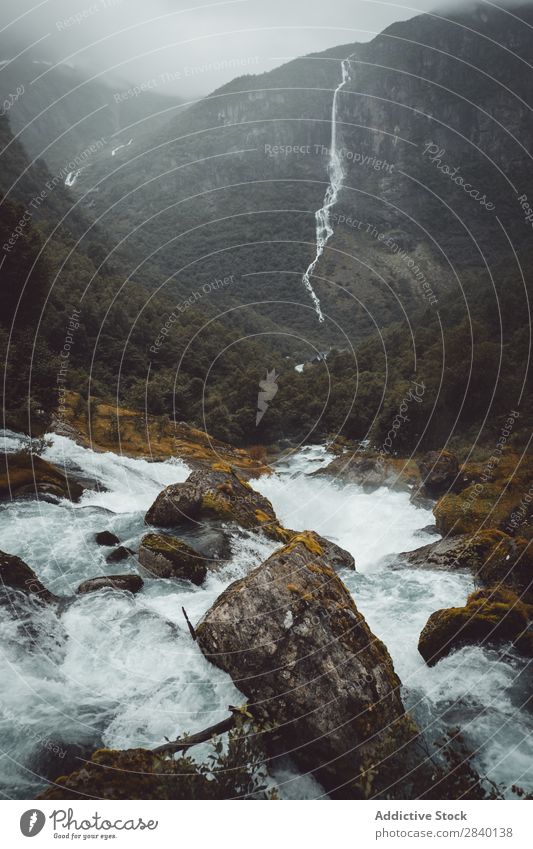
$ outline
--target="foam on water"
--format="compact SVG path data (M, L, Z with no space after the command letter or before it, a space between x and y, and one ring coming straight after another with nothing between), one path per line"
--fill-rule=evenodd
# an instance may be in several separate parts
M384 488L368 495L358 486L340 484L331 479L308 475L329 460L326 450L314 448L302 451L273 477L260 480L255 486L271 500L278 516L285 525L296 530L313 529L350 551L356 562L357 572L344 570L341 576L372 630L387 646L403 686L405 703L414 714L429 743L437 742L446 730L459 726L471 750L476 752L476 762L481 772L502 786L506 795L512 797L510 788L513 783L533 789L533 718L530 705L531 675L528 662L508 648L497 651L472 645L455 652L431 668L426 665L417 649L420 634L430 615L439 609L463 605L475 586L470 573L400 567L389 555L415 549L436 539L419 531L434 522L432 512L411 505L408 493L396 493Z

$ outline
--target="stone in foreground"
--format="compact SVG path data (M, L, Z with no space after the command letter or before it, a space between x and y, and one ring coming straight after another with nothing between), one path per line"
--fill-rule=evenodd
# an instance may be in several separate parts
M77 590L77 594L84 594L110 588L115 590L136 593L143 587L143 581L141 577L135 574L125 574L119 575L101 576L86 580L80 584Z
M417 733L401 702L399 681L386 647L373 635L345 587L332 568L316 534L299 534L243 579L232 584L215 603L196 629L198 643L206 658L230 674L238 688L247 695L252 713L274 725L275 750L290 754L304 770L313 771L329 792L350 797L366 797L390 788L413 768L412 739Z

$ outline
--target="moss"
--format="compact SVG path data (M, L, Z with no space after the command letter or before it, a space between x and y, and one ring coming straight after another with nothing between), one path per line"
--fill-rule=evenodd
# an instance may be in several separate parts
M149 534L142 538L142 545L157 554L159 553L171 555L178 553L183 553L196 556L196 552L188 545L175 537L159 534Z
M320 556L324 556L324 550L314 533L306 531L292 535L290 542L283 549L284 553L289 554L300 544L304 545L310 553Z
M311 564L307 564L306 568L310 571L327 577L329 579L337 577L334 571L329 566L325 565L320 565L312 563Z
M474 592L469 597L464 607L445 609L432 614L421 634L419 642L419 651L430 666L453 650L465 645L489 642L512 642L516 648L528 656L533 656L533 636L529 631L529 623L532 619L533 607L524 604L512 590L499 587Z
M65 475L57 468L40 457L26 452L20 452L13 454L0 456L0 496L5 498L15 494L22 489L27 491L53 488L59 496L78 498L82 493L82 487L74 482L69 482Z

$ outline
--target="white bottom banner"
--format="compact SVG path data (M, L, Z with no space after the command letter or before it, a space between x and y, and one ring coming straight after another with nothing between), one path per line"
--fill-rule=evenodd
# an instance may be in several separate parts
M466 847L489 846L501 848L528 849L533 845L530 801L426 802L390 802L339 801L334 803L305 801L263 802L89 801L39 802L35 807L25 801L4 801L0 809L0 840L4 847L28 846L28 839L35 838L35 846L57 846L64 843L128 846L185 846L189 849L206 846L208 842L218 849L232 849L244 840L254 849L295 846L311 849L339 845L361 849L368 847Z

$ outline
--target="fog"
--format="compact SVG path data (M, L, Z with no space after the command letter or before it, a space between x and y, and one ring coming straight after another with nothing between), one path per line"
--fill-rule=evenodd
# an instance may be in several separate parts
M32 60L42 59L52 63L66 62L116 85L141 84L157 78L159 92L190 97L202 95L242 73L259 73L298 55L322 50L338 44L369 40L392 22L409 18L421 12L446 15L442 8L464 8L472 3L460 2L446 6L433 0L412 0L405 2L378 0L218 0L211 2L199 0L58 0L3 0L0 21L0 59L10 58L21 51ZM502 0L492 3L485 1L485 5L506 5ZM47 74L45 65L35 73Z

